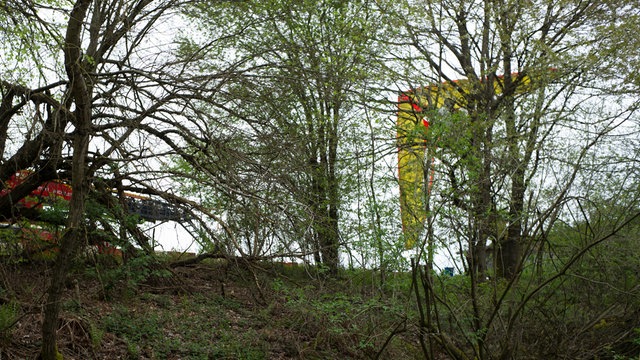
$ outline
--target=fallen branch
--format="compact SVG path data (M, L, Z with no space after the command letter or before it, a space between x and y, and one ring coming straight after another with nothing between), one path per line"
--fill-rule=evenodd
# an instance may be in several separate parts
M275 257L253 256L230 256L220 253L204 253L193 257L176 261L168 265L172 268L181 267L196 264L206 259L225 259L231 261L237 261L252 262L264 260L271 260Z

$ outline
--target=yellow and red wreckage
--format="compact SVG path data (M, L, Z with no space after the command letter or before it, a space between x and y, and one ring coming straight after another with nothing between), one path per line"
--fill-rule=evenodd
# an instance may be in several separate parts
M67 205L72 198L73 190L71 186L60 180L46 180L25 196L24 191L20 191L20 186L30 179L34 172L27 170L20 170L11 175L2 185L0 189L0 200L8 201L10 207L4 206L0 219L0 242L0 252L7 252L7 238L3 239L2 234L13 239L12 243L13 247L19 247L21 252L31 254L38 254L48 257L58 252L57 243L61 235L61 224L53 224L59 226L42 226L48 222L40 214L57 204ZM140 220L153 222L158 221L180 220L185 216L180 209L171 204L133 193L124 193L124 203L128 214L137 215ZM122 257L122 250L107 241L98 239L87 245L96 253L118 257Z

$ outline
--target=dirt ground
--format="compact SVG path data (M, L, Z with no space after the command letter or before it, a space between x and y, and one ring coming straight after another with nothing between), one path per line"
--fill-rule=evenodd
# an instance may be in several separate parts
M310 269L283 263L254 263L211 259L176 267L174 262L152 258L151 262L141 259L125 264L80 263L69 276L61 305L58 339L59 350L66 360L107 359L359 359L383 358L410 359L419 353L419 346L407 321L403 306L381 298L371 285L369 273L330 280L310 273ZM38 359L41 343L42 311L52 264L45 262L15 262L11 265L0 263L0 359Z
M234 310L223 310L231 325L235 322L238 331L253 324L261 325L252 319L253 313L246 310L258 307L260 292L255 286L246 286L245 279L230 277L226 269L199 264L173 269L169 277L158 279L149 278L126 289L111 288L106 295L104 280L94 275L89 276L79 270L70 275L62 304L62 310L58 332L58 346L65 359L120 359L191 358L187 355L155 355L152 349L140 349L132 352L130 341L105 329L104 320L113 314L115 309L125 309L129 314L142 313L151 309L162 310L158 303L165 305L166 311L173 311L177 314L170 315L175 321L163 322L163 334L177 334L186 322L199 320L197 314L192 314L192 319L177 313L185 310L179 306L185 298L224 299ZM41 344L42 307L46 298L46 290L51 264L43 263L25 263L0 266L2 281L0 292L0 324L5 328L0 334L0 359L37 359ZM270 345L271 353L267 354L268 358L280 359L291 358L287 345ZM279 329L263 329L259 330L272 341L288 337Z

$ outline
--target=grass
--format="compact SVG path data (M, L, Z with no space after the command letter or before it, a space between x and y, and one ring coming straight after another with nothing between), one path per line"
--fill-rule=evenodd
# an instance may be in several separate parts
M137 303L117 304L113 311L101 320L101 328L125 340L130 358L148 357L161 359L176 358L201 359L217 358L242 359L267 359L268 344L261 339L255 328L258 321L252 318L252 314L242 313L241 304L229 299L223 299L216 295L197 294L174 296L142 293Z
M140 263L101 265L86 263L76 265L63 300L59 338L59 351L68 359L403 359L425 358L425 351L419 342L421 331L410 273L391 273L382 287L377 273L367 270L345 270L338 279L329 279L309 269L271 264L227 264L217 260L188 267L169 268L153 259L140 259ZM567 342L570 337L557 336L553 331L571 326L581 331L582 342L596 344L585 352L622 359L636 358L640 335L636 322L630 323L632 332L621 341L604 340L619 338L626 318L619 314L624 308L614 307L594 325L572 324L581 318L588 322L603 311L592 312L584 303L585 296L564 297L572 306L557 304L556 287L543 292L524 311L517 331L523 336L520 346L530 346L531 340L545 337ZM19 321L1 333L0 354L3 358L35 358L39 349L41 318L40 306L45 297L47 273L51 269L45 264L14 264L4 267L2 299L13 299L0 305L0 325ZM438 307L439 327L464 351L474 351L467 343L477 335L470 331L472 308L467 296L470 285L468 277L461 276L437 276L433 277L435 297L447 303ZM478 307L491 310L493 295L489 282L478 285ZM501 339L499 330L492 328L487 343L491 352ZM629 306L630 319L637 319L636 299L631 297L623 302ZM544 344L541 352L557 350ZM436 346L436 357L445 354ZM518 293L505 300L515 302ZM579 286L566 282L557 285ZM567 294L581 294L578 290Z
M10 303L0 304L0 344L4 344L11 339L12 335L13 327L18 319L20 312L20 307L17 303L9 302Z
M214 261L167 271L160 262L141 259L139 264L80 263L75 265L62 305L61 321L66 326L59 331L59 349L65 358L74 359L320 359L334 358L359 359L373 359L384 344L384 358L414 358L417 353L414 337L396 337L386 345L390 330L395 328L404 311L400 303L392 303L377 296L369 274L348 275L331 281L308 269L268 264L257 264L253 267ZM15 275L2 280L8 286L7 297L14 297L20 304L45 298L45 287L49 265L45 263L31 264L13 264L2 273ZM41 313L36 311L26 316L15 326L4 332L0 355L9 358L36 358L39 347ZM20 309L3 304L0 308L0 322L9 323ZM151 264L150 268L139 271L146 264Z

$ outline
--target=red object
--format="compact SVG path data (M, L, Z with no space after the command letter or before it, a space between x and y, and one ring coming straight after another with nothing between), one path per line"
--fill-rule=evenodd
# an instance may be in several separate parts
M27 208L41 208L43 202L49 202L61 199L68 201L71 199L72 193L72 189L70 186L59 181L48 181L41 185L28 196L22 199L20 199L18 203ZM22 170L12 175L6 182L6 188L0 191L0 197L10 192L13 189L24 181L32 172L28 170Z
M41 208L44 203L49 203L58 200L70 201L72 194L72 187L57 180L45 182L23 199L20 199L18 203L24 207L29 208ZM49 249L44 250L47 254L57 253L60 249L57 247L58 237L50 232L36 227L30 228L23 228L21 232L23 247L32 252L43 252L43 245L48 243L53 246ZM10 192L24 181L32 172L28 170L21 170L12 175L5 183L5 188L0 191L0 196L3 196ZM103 254L121 258L123 254L121 250L106 242L101 242L96 246L98 254Z
M102 242L97 245L96 244L98 254L110 255L111 256L118 258L123 258L123 251L110 244L106 242Z
M411 103L413 109L417 112L421 112L423 111L421 107L416 103L411 100L408 95L404 94L401 94L399 97L399 102L402 103L407 102Z
M47 258L51 258L60 251L57 242L57 238L52 232L35 227L25 227L20 230L22 247L28 254L40 256Z

